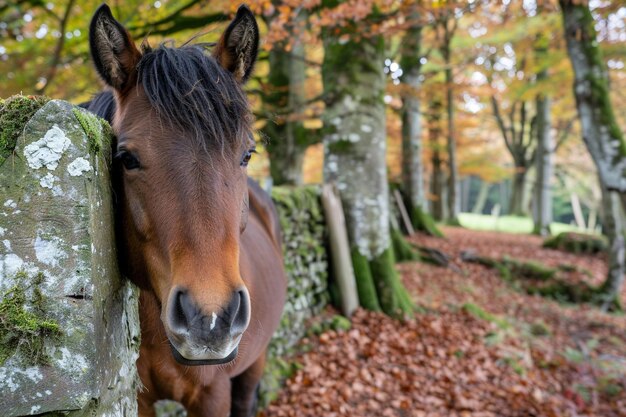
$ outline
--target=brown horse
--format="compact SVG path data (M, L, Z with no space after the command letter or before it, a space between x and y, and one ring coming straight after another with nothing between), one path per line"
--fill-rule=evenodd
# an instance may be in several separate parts
M142 416L154 416L153 403L160 399L173 399L183 403L190 416L249 416L254 407L256 389L262 373L268 342L279 321L285 297L286 287L276 212L269 197L247 178L246 167L254 149L251 131L251 112L242 85L251 74L258 48L258 27L250 10L243 5L210 54L206 45L151 48L145 44L138 50L123 26L114 19L109 8L104 4L96 12L90 25L90 47L97 71L110 89L91 102L88 109L110 120L117 138L114 168L120 261L123 272L141 288L140 307L142 337L138 369L144 388L139 394L139 409Z

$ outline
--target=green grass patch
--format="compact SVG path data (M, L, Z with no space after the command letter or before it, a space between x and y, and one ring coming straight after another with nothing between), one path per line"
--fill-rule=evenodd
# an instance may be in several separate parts
M458 219L461 226L473 230L494 231L523 234L532 234L534 225L532 219L527 217L511 216L502 216L496 217L488 215L484 215L471 213L460 213ZM556 234L568 231L584 232L576 226L567 224L554 222L550 224L550 230L552 234Z
M466 303L461 307L464 311L478 319L493 323L497 325L499 329L505 330L511 327L508 321L505 319L492 314L486 311L479 306L473 303Z

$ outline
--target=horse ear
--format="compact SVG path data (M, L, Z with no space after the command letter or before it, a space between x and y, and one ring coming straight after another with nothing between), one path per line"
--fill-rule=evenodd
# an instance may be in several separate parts
M128 32L120 23L113 18L110 8L106 4L102 4L98 9L92 19L90 26L89 39L91 54L97 70L104 81L119 92L124 92L136 81L136 67L141 57L141 53L137 49Z
M241 5L238 10L236 15L221 37L214 50L213 55L224 68L233 73L236 79L240 82L245 82L251 74L257 57L259 42L259 31L257 23L253 14L247 6Z

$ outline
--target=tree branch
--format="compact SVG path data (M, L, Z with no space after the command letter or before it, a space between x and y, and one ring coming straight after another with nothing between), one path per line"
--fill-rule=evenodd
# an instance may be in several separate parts
M566 121L565 126L560 129L561 133L553 150L553 152L556 152L560 147L562 145L569 139L569 136L573 127L576 117L573 117Z
M505 144L511 154L515 153L508 137L507 130L503 119L500 112L498 103L495 97L492 94L491 101L494 115L505 142Z
M61 55L65 41L65 31L75 0L69 0L63 16L60 21L60 36L57 41L51 62L45 77L45 83L38 89L35 90L38 95L43 95L45 91L55 77L57 72L58 66L61 59Z

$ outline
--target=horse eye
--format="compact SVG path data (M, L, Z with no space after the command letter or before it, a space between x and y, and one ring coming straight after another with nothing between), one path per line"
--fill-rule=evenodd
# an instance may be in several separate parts
M242 158L242 160L240 165L244 167L248 165L248 163L252 157L253 152L254 153L257 153L255 148L253 148L246 151L245 152Z
M131 170L139 168L140 166L138 159L131 153L125 150L121 150L115 155L116 159L119 159L127 170Z

